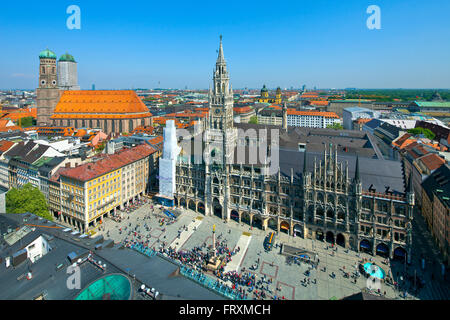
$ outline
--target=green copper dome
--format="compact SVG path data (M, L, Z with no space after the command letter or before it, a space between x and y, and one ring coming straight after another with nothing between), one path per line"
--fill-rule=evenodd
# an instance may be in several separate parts
M73 56L67 53L66 53L62 55L59 60L60 61L76 62Z
M266 85L264 85L261 91L262 92L268 92L268 88L267 90Z
M57 58L56 54L47 48L47 49L43 51L39 54L39 58L46 58L53 59L57 59Z

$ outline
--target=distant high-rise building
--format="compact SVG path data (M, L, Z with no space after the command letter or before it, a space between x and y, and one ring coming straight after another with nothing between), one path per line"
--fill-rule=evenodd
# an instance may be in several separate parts
M97 90L95 88L95 84L92 84L92 90Z
M56 61L57 57L53 51L46 49L40 53L39 57L40 61L39 72L39 85L36 91L37 99L36 97L37 111L37 125L46 125L50 124L50 117L53 113L55 107L60 97L60 90L58 89Z
M73 56L67 53L61 56L58 62L57 74L58 78L58 85L61 90L79 90L77 72L77 64Z

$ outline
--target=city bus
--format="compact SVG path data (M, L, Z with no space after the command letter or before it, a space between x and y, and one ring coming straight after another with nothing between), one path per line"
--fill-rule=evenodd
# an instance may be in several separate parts
M271 233L267 235L264 241L264 246L265 250L266 250L270 251L272 248L275 241L275 234L276 233L272 232Z

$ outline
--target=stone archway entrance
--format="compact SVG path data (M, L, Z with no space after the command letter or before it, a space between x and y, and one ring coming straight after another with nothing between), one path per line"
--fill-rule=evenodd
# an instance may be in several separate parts
M320 241L323 241L324 239L324 234L322 230L320 229L319 228L316 232L316 239Z
M345 242L346 244L345 237L343 234L339 233L336 237L336 244L340 246L345 248L346 247Z
M275 231L278 231L278 226L277 222L275 218L269 218L268 223L268 228L269 228Z
M204 202L199 202L197 207L197 211L202 214L205 214L205 207L203 203Z
M303 227L298 224L295 224L293 228L293 232L295 236L299 237L303 237Z
M282 221L280 224L280 231L285 233L289 235L290 233L290 227L289 223L285 222L287 221Z
M326 242L330 243L331 244L335 244L335 240L334 235L331 231L328 231L326 234Z
M263 223L261 217L260 217L256 215L253 216L252 225L253 227L258 228L262 230L263 230Z
M196 211L196 206L194 201L193 200L189 200L189 203L188 208L193 211Z
M214 198L213 203L213 212L215 216L222 218L222 206L217 198Z
M368 253L372 253L372 245L370 241L366 239L364 239L360 241L360 243L359 247L360 251Z
M181 207L186 208L186 200L183 198L181 198L179 202Z
M378 255L386 258L389 257L389 247L384 243L379 243L376 247L376 254Z
M393 253L393 257L396 261L397 260L404 262L407 258L407 253L405 249L401 247L397 247L394 251Z
M243 222L249 225L250 225L250 217L248 213L246 212L245 212L241 214L241 222Z
M236 210L232 210L230 214L231 219L236 220L234 221L239 222L239 214Z

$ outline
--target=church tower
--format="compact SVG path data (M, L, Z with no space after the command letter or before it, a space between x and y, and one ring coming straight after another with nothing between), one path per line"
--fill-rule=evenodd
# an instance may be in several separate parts
M236 146L237 138L237 130L233 124L233 92L231 86L226 63L223 52L222 37L220 35L220 44L218 56L215 69L213 75L213 88L210 88L209 97L209 111L208 124L205 134L205 206L207 215L220 215L222 219L229 220L231 211L230 204L230 184L229 177L231 172L230 168L234 160L234 150Z
M39 72L39 86L36 90L37 100L36 98L37 106L37 125L50 125L51 123L50 117L53 113L55 107L60 97L60 92L58 87L57 74L56 57L55 53L48 49L46 49L40 53L39 57L40 61Z
M58 62L57 73L58 83L58 87L62 90L80 90L80 87L78 86L77 67L77 63L72 55L66 53L61 56Z
M282 127L283 131L287 132L288 131L287 124L287 106L286 101L283 106L282 113Z
M280 87L279 86L276 90L275 103L277 104L281 104L282 100L282 92Z
M221 163L230 163L232 154L236 143L237 135L237 131L233 124L233 93L223 52L222 37L220 35L220 46L215 70L213 74L213 88L210 88L209 97L209 115L206 142L213 142L222 156L223 155ZM217 154L215 158L217 159Z

